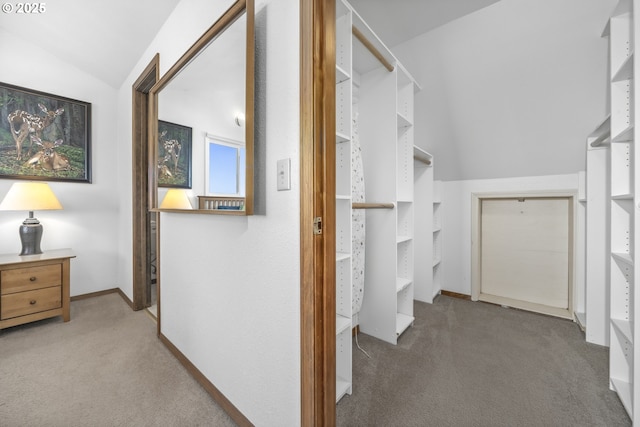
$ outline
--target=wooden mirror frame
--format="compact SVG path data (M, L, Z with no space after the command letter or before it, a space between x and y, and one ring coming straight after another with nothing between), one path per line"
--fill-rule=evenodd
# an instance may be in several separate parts
M148 125L149 145L148 177L149 187L149 204L151 212L170 212L227 215L252 215L254 206L254 81L255 71L254 0L237 0L178 60L149 91L149 121ZM245 145L246 149L245 180L245 193L244 210L201 209L200 206L191 210L167 209L161 209L158 205L158 172L156 164L158 152L158 93L185 67L204 49L244 14L246 12L246 68L245 77L246 81L245 96Z

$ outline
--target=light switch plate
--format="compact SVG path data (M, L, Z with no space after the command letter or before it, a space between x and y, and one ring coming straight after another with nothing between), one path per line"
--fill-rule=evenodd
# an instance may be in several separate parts
M277 190L282 191L291 190L290 163L290 159L288 158L286 159L282 159L277 161Z

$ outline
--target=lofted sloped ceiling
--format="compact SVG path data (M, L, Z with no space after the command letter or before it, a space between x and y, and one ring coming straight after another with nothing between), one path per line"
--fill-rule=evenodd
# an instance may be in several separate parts
M46 10L40 14L0 13L0 29L21 37L105 82L115 88L119 88L144 51L180 0L58 0L44 3ZM376 32L385 44L390 47L498 1L493 0L352 0L350 2L358 12Z
M0 28L38 46L112 86L119 88L135 64L180 0L56 0L51 2L42 3L45 7L44 11L38 14L10 13L0 13ZM17 6L17 2L5 3L12 4ZM29 57L28 51L24 56Z
M498 0L364 0L347 0L375 32L378 36L388 47L392 47L461 17L479 10L499 1Z

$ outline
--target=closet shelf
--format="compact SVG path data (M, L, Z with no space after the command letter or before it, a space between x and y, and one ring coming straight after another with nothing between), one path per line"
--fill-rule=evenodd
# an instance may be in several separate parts
M407 242L412 240L412 236L400 235L398 235L396 240L398 244L401 243Z
M633 79L633 64L634 52L631 52L629 55L621 65L617 72L612 76L612 82L616 82Z
M414 317L401 313L397 313L396 316L396 333L398 336L402 334L413 322L414 321Z
M612 195L611 199L612 198L614 200L632 200L633 198L633 194L629 193L623 193L625 194L620 194Z
M627 253L611 252L611 256L615 259L631 266L633 266L634 263L632 257Z
M626 128L614 136L612 136L611 141L612 143L627 142L632 142L634 137L634 126L633 124L629 124Z
M603 134L610 134L611 124L611 114L608 114L605 118L588 137L590 138L594 138L599 136Z
M336 315L336 335L338 335L351 327L351 319L340 315Z
M616 330L629 342L632 343L633 341L633 337L631 329L631 322L628 320L611 318L611 323Z
M629 13L631 13L632 8L631 4L632 0L620 0L616 6L616 7L612 13L612 17L614 17L622 15Z
M610 380L613 387L616 391L623 405L631 417L633 416L632 405L632 399L631 392L632 394L631 383L612 377Z
M350 141L350 137L345 134L341 132L336 132L336 143L341 143Z
M347 392L350 387L351 383L340 377L336 377L336 402L338 402Z
M336 65L336 84L338 84L350 79L350 76L348 72L338 65Z
M397 115L397 127L400 128L412 127L412 122L405 116L402 113L398 112Z
M397 278L396 294L402 291L412 283L412 280L404 278Z
M574 312L577 322L582 330L583 330L583 332L586 327L586 313L582 312Z
M351 200L351 196L349 195L338 195L337 193L336 198L338 200Z
M433 230L433 233L436 233L441 231L442 230L441 226L435 226Z
M611 115L609 114L596 128L588 137L589 147L596 147L610 144L611 128Z
M350 259L351 258L351 254L349 253L336 252L336 262L338 262Z

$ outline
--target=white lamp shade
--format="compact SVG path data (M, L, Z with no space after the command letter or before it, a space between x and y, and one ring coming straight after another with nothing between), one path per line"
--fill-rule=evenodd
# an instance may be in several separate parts
M160 205L160 209L193 209L191 204L186 193L186 191L178 189L169 189L166 194Z
M18 210L29 211L52 210L59 210L63 208L51 189L46 182L15 182L0 204L0 210Z

